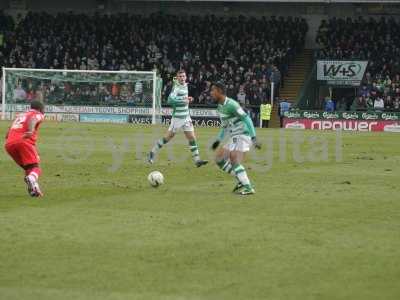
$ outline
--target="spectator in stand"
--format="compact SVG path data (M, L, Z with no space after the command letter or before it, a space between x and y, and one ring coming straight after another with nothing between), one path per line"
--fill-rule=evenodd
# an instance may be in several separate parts
M325 105L324 110L327 112L333 112L335 109L335 105L331 98L329 97L328 96L325 100Z
M358 95L362 97L368 97L370 92L370 91L367 85L365 84L363 84L359 91Z
M25 101L27 98L27 94L23 88L22 87L20 83L19 83L15 89L14 88L13 95L13 100L17 102L21 101Z
M114 100L117 100L119 97L119 85L117 83L113 83L111 89L111 94Z
M390 95L386 95L385 99L384 100L384 109L389 110L391 110L393 108L393 104L392 97Z
M373 110L374 108L374 99L372 97L368 97L366 100L367 111L368 110Z
M393 104L393 108L395 111L399 111L400 109L400 97L396 97L394 100Z
M254 98L255 102L250 104L259 106L263 103L264 103L267 98L267 95L265 89L264 90L262 86L259 86L255 94L255 100Z
M243 107L247 104L248 100L247 102L247 96L243 86L242 84L239 88L239 91L237 95L237 100L242 107Z
M335 110L340 111L346 111L347 109L347 105L346 100L343 96L340 100L337 100L334 106L335 108Z
M143 83L141 81L137 81L135 84L134 88L135 94L136 103L142 103L143 99Z
M227 86L227 96L231 98L237 98L237 99L240 103L239 98L240 97L236 97L235 93L236 89L233 82L231 81L230 81Z
M199 98L199 103L202 104L207 105L211 104L213 100L212 101L210 93L211 91L211 82L209 81L207 81L204 89L200 95Z
M383 98L379 97L376 100L375 98L374 105L374 109L377 111L383 111L385 107L385 106Z
M275 96L279 97L279 93L281 81L281 73L277 67L275 66L273 66L272 71L270 78L270 80L273 84L274 82L274 92Z
M280 118L280 126L282 129L283 125L283 121L285 114L285 113L289 111L291 106L291 103L284 99L280 101L278 109L280 111L278 111Z
M361 111L366 110L367 106L365 99L363 96L359 96L357 99L357 101L354 101L352 105L351 110L356 111Z

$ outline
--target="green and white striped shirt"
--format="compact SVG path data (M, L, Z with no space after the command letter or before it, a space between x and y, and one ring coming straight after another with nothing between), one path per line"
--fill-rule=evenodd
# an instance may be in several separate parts
M220 117L222 130L220 133L220 140L226 132L230 137L234 137L240 135L246 135L251 137L255 137L255 130L252 122L245 111L244 111L237 101L227 97L226 98L223 104L218 104L217 111Z
M172 105L173 110L172 117L175 118L185 119L185 118L189 117L189 104L185 101L188 96L188 85L186 84L182 85L177 82L176 82L173 87L172 91L168 97L168 104Z

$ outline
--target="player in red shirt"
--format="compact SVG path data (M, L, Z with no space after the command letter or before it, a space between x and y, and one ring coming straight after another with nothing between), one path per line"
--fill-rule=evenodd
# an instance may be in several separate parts
M8 131L6 138L5 148L8 154L12 157L15 162L25 170L25 176L24 180L27 185L30 196L35 197L39 197L43 196L38 183L39 176L41 175L41 170L39 165L40 159L36 147L36 142L38 134L38 129L44 118L44 104L39 101L31 101L30 110L20 115L16 118Z

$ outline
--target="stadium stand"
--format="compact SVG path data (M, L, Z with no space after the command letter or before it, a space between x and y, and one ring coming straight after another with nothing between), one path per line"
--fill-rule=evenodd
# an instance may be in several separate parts
M278 80L277 86L285 78L289 64L302 49L308 26L304 19L287 17L255 18L245 16L225 18L211 15L186 17L156 14L145 16L123 14L111 15L90 15L67 13L51 14L30 12L15 25L9 17L1 15L1 22L5 24L4 41L0 47L0 66L30 68L128 70L158 70L164 81L164 96L172 83L173 74L180 68L187 70L191 91L197 105L211 105L209 93L210 81L222 79L228 84L228 95L238 97L238 93L246 105L258 105L269 96L270 80ZM113 97L111 86L106 88L104 97ZM52 87L46 87L49 94ZM28 94L36 91L25 90Z
M400 23L393 18L387 18L383 17L379 19L360 17L356 19L349 18L345 19L333 18L321 22L317 36L317 41L321 48L317 53L317 58L328 59L339 59L368 60L369 62L363 83L359 89L357 97L351 101L346 103L336 103L336 109L341 110L373 110L380 111L384 110L389 111L393 110L398 111L400 107Z

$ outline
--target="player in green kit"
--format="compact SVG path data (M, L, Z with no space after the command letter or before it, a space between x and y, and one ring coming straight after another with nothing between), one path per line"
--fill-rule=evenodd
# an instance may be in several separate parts
M182 129L188 141L190 150L195 164L198 168L208 163L208 161L200 159L200 156L192 122L189 111L189 105L194 99L188 95L188 86L186 82L186 74L184 70L177 71L177 76L174 81L174 85L171 92L168 97L168 104L170 104L173 109L172 117L170 126L165 136L157 141L148 155L148 163L154 163L156 153L175 136L178 131Z
M255 191L248 177L245 169L241 163L245 157L245 153L249 151L253 144L256 149L261 149L261 144L257 142L255 129L251 119L235 100L231 99L226 96L225 87L222 83L214 83L211 89L211 96L218 104L217 111L221 120L221 129L216 140L212 145L212 149L216 150L219 146L225 135L229 134L229 142L217 150L216 155L216 162L219 168L228 173L236 177L238 182L233 191L241 195L255 194Z

